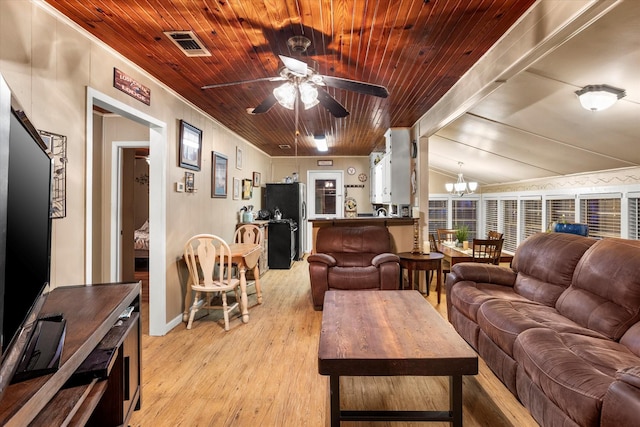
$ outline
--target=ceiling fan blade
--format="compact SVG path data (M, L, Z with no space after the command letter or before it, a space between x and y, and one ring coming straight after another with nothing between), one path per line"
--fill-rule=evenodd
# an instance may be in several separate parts
M318 96L317 98L320 104L328 110L334 117L341 118L348 116L349 112L334 98L330 94L320 87L317 87L318 91Z
M249 80L232 82L223 83L206 85L201 87L202 90L213 88L223 87L235 85L246 84L255 82L268 81L279 81L286 80L280 76L274 77L267 77Z
M337 77L325 76L323 74L322 78L326 86L353 91L363 94L377 96L377 97L386 98L389 94L387 89L383 86Z
M307 76L307 64L297 59L281 55L279 57L287 69L289 69L292 73L297 75L303 77Z
M272 94L270 94L266 99L251 112L251 114L259 114L264 113L270 110L277 102L277 101L276 97Z

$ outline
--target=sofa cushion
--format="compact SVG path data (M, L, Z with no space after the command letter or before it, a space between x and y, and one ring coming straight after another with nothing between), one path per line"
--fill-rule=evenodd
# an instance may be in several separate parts
M553 308L533 302L496 300L486 301L478 311L477 318L479 327L490 338L506 353L511 356L513 355L513 344L520 333L533 328L545 328L560 332L571 332L601 338L607 337L594 331L587 329L563 316Z
M571 286L560 296L556 304L558 312L582 326L598 331L615 340L619 340L630 327L640 320L640 241L612 238L599 240L585 253L576 268Z
M537 233L526 239L517 249L511 266L518 274L514 287L517 293L532 301L536 301L552 306L564 290L571 284L574 271L583 254L597 241L593 239L586 239L581 236L563 233Z
M527 301L525 298L515 292L513 288L505 286L488 283L480 283L472 281L462 281L457 283L451 290L449 297L454 307L461 313L473 321L477 321L477 312L483 303L492 299L514 300Z
M534 384L540 388L549 399L580 426L598 426L600 422L600 413L603 399L609 387L615 380L617 370L629 366L637 364L638 358L625 347L615 341L571 333L561 333L545 328L534 328L522 332L515 341L513 355L515 360Z

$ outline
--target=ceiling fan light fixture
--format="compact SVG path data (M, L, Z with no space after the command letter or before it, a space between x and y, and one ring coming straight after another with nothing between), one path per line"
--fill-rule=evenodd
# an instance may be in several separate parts
M325 152L328 151L328 147L325 135L315 135L314 138L317 150L321 152Z
M280 105L288 109L293 110L295 101L296 93L296 88L291 82L287 82L273 89L273 94Z
M314 86L307 82L304 82L299 85L299 88L301 100L304 104L306 109L311 108L319 103L318 98L317 100L318 95L318 91Z
M606 85L589 85L575 92L578 97L583 108L592 111L601 111L610 107L618 100L627 95L625 90Z

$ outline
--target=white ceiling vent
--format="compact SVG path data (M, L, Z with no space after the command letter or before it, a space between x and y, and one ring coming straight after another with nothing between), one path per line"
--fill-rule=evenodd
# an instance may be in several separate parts
M163 33L178 46L187 57L211 56L210 52L204 47L204 45L196 36L192 31L168 31Z
M291 145L287 144L280 144L279 147L281 149L291 149Z

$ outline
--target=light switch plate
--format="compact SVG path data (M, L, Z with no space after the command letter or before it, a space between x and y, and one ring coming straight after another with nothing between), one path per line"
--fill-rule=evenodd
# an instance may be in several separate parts
M176 188L176 192L183 192L185 191L185 187L183 182L176 182L175 184Z

